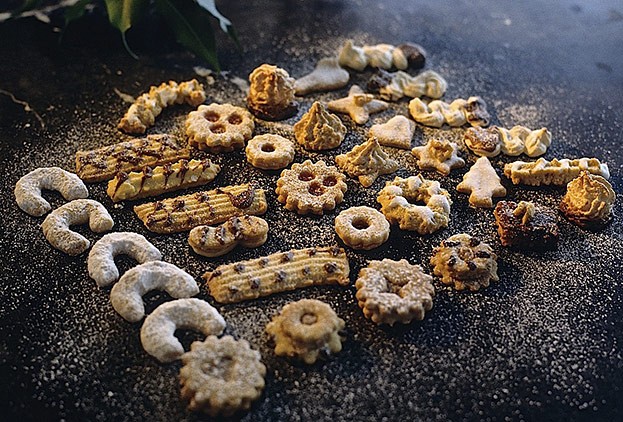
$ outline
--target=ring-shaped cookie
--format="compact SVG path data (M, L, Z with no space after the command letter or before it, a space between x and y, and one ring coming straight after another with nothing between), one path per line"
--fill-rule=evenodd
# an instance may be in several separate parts
M380 191L377 200L382 206L381 211L392 225L398 222L400 229L416 231L420 234L430 234L448 225L449 221L451 201L449 193L440 187L439 182L425 179L421 175L404 178L397 177L391 182L387 182L385 187Z
M247 159L250 164L257 168L268 170L284 169L294 160L295 150L293 142L279 135L273 134L265 134L256 136L249 141L245 150Z
M364 206L350 208L341 212L335 219L335 231L345 244L354 249L370 250L379 246L387 241L390 231L390 225L382 213L370 207Z

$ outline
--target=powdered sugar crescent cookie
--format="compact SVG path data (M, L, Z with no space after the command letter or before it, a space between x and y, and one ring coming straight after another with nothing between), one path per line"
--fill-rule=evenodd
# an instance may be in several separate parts
M250 215L260 215L265 213L267 209L267 204L264 191L260 189L256 189L249 185L236 185L170 198L155 202L138 205L134 207L134 212L149 230L158 233L174 233L188 230L201 225L209 225L221 223L233 216Z
M398 170L399 164L388 156L380 146L376 138L371 138L362 144L355 146L352 150L345 154L338 155L335 159L337 166L352 177L357 177L360 183L365 187L370 187L380 175L390 174Z
M420 169L425 170L434 170L446 176L449 175L452 169L463 167L465 165L465 161L457 155L458 148L456 144L443 139L432 139L425 145L412 148L412 153L417 159L417 164Z
M161 113L162 109L174 104L179 104L186 103L194 107L204 102L206 98L204 88L196 79L178 84L172 80L167 83L163 83L159 86L152 86L148 93L141 94L130 107L119 123L118 128L126 133L137 134L145 133L146 129L154 124L156 117Z
M76 172L81 179L87 182L97 182L110 179L120 172L140 171L146 166L155 166L189 158L190 152L175 136L163 134L161 135L149 135L145 138L131 140L89 151L77 151L76 156Z
M434 249L430 262L435 275L439 276L444 284L453 285L456 290L463 290L467 288L471 291L476 291L483 287L488 287L491 280L498 281L497 268L497 256L489 245L475 237L462 233L450 237L442 242L440 246Z
M42 197L41 193L42 189L53 190L59 191L66 200L82 199L88 197L89 193L86 187L77 175L66 171L58 167L50 167L46 168L38 168L21 177L16 184L14 192L17 203L20 209L32 216L40 217L51 210L51 205Z
M506 196L506 189L501 185L499 177L486 156L481 156L463 177L462 182L457 185L457 191L463 193L470 194L469 201L470 205L476 207L489 208L493 207L492 197L502 197Z
M327 105L328 109L334 112L348 114L355 123L361 125L365 124L369 120L370 114L377 113L385 110L390 106L385 102L380 100L376 100L372 94L366 94L358 85L353 85L350 89L347 97L331 101Z
M381 205L381 211L392 225L398 222L400 229L416 231L420 234L429 234L448 226L452 201L448 192L440 187L440 182L424 179L421 174L404 179L397 176L392 182L387 182L385 186L378 194L377 200ZM421 202L425 205L416 205Z
M90 241L80 234L69 229L70 226L84 224L88 222L90 230L97 233L109 231L114 226L114 222L110 215L103 205L96 201L88 199L76 199L61 206L50 213L46 218L41 225L44 235L50 244L57 249L69 255L79 255L88 249L90 245Z
M346 128L338 117L328 112L324 104L321 102L316 101L312 105L308 112L303 115L300 121L293 126L297 142L308 150L324 150L336 148L341 144L344 139L346 132Z
M321 91L329 91L341 88L347 85L349 78L349 73L340 66L337 58L323 58L319 60L314 70L310 73L296 80L294 86L296 95L305 95L309 93Z
M209 183L220 173L220 166L208 159L188 161L184 159L172 164L168 163L154 168L147 166L139 172L119 172L107 185L107 195L115 202L138 199L150 196L154 196L181 189L194 187Z
M227 152L243 148L246 141L251 138L255 125L251 115L243 108L227 104L213 103L209 105L202 105L195 111L189 113L185 123L186 133L189 138L189 144L196 148L214 153Z
M372 208L364 206L350 208L341 212L335 219L335 231L345 244L354 249L370 250L375 248L386 242L389 236L390 230L390 225L382 213Z
M277 182L276 192L278 196L278 201L284 204L286 209L302 214L311 213L321 215L326 211L333 210L337 204L341 203L347 188L344 175L333 166L327 166L323 160L313 163L308 159L302 163L294 163L290 169L283 170Z
M193 277L173 264L161 261L150 261L134 267L125 273L113 287L110 294L111 303L114 309L128 322L139 322L145 315L145 309L142 297L151 290L164 290L173 298L186 298L199 294L199 288Z
M315 285L338 284L346 286L349 282L349 264L344 249L336 247L323 247L292 250L287 252L279 252L268 256L235 263L221 265L214 270L206 272L203 276L207 283L211 295L220 303L233 303L265 296L277 293Z
M384 124L377 124L372 126L369 131L369 136L377 139L380 145L405 149L410 149L411 143L415 129L416 124L405 116L399 115L392 118Z
M128 255L140 264L150 261L157 261L161 260L162 256L159 250L154 246L143 236L139 234L130 232L119 232L106 234L94 244L87 259L89 276L94 279L99 287L106 287L118 280L119 276L119 271L114 261L115 256L122 254Z
M180 373L181 395L182 399L188 403L188 410L204 412L213 417L219 415L230 416L240 411L249 409L252 402L259 398L265 385L266 368L261 362L261 356L259 352L251 349L249 343L244 340L236 340L230 336L225 336L219 339L215 336L209 336L202 342L193 342L189 352L184 353L181 358L183 363Z
M250 164L257 168L268 170L273 170L285 168L294 160L295 150L293 142L279 135L273 134L264 134L253 137L248 143L245 151L247 160Z
M339 333L345 327L345 323L328 304L318 300L304 299L288 304L283 307L279 315L275 316L271 322L266 326L266 332L274 338L275 344L275 355L280 356L286 356L299 359L309 365L315 363L322 350L331 355L342 350L342 338Z
M392 325L397 322L407 324L414 320L423 320L426 311L432 309L435 291L432 282L432 277L424 273L420 265L411 265L405 260L395 261L387 259L380 261L371 261L367 267L361 269L355 285L357 289L356 297L359 305L363 311L365 316L377 324L387 324Z
M175 331L179 329L190 329L200 332L206 336L215 335L220 335L226 327L225 321L219 312L207 302L196 298L183 298L161 304L150 314L145 319L140 332L141 342L145 351L162 363L172 362L180 358L184 353L183 346L174 335Z
M263 245L266 241L269 227L267 222L261 218L254 216L245 215L240 217L235 216L230 218L218 227L202 226L196 227L190 231L188 241L193 250L198 254L209 257L214 257L224 255L239 245L249 248L254 248Z

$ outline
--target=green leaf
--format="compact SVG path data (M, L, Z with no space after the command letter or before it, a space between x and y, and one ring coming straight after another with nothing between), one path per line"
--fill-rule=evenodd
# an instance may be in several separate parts
M126 32L140 16L148 2L148 0L105 0L108 15L110 23L121 32L122 39L124 46L130 55L135 58L139 57L132 51L127 43L126 36Z
M85 13L86 7L92 0L79 0L78 2L71 6L67 8L64 13L65 23L65 28L72 22L82 17Z
M14 15L25 12L25 11L29 11L39 6L42 2L42 0L24 0L22 6L18 8L14 11Z
M219 24L222 30L229 35L236 45L236 47L241 51L241 47L236 33L230 20L221 14L217 9L214 0L196 0L198 4L206 10L213 16L219 20Z
M174 2L171 0L156 0L156 7L158 12L166 21L175 34L177 41L213 66L216 71L220 71L220 67L217 59L215 39L209 19L209 15L193 0L178 0Z

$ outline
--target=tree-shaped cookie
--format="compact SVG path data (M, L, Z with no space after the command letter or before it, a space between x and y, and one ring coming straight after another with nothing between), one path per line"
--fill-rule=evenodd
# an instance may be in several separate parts
M492 197L504 197L506 194L506 189L500 184L500 178L495 171L487 157L482 156L476 162L464 176L462 182L457 185L457 191L463 193L470 193L469 202L473 207L492 208L493 206Z

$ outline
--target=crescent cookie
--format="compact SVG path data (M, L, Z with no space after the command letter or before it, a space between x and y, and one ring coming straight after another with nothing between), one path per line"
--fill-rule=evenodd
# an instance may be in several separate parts
M370 319L377 324L387 324L392 325L397 322L407 324L414 320L423 320L426 311L432 309L435 292L432 282L433 278L429 275L425 274L419 265L412 265L405 260L395 261L387 259L380 261L371 261L367 267L361 269L355 285L357 289L356 297L359 305L362 309L366 318Z
M420 234L429 234L448 226L452 201L448 192L440 187L439 182L425 179L421 175L404 178L397 177L391 182L386 182L385 187L378 193L377 200L381 205L381 211L392 225L398 222L400 229L416 231ZM425 205L415 205L419 202Z
M266 170L273 170L285 168L294 160L295 150L293 142L279 135L273 134L265 134L253 137L248 143L245 151L247 160L254 167Z
M68 172L58 167L49 167L45 168L38 168L21 177L16 184L14 191L15 198L20 209L32 216L40 217L50 211L52 207L41 195L42 189L59 191L66 200L83 199L88 197L89 193L85 185L76 174Z
M372 208L364 206L350 208L341 212L335 219L335 231L345 244L354 249L361 250L359 249L367 250L374 249L387 241L390 231L390 225L382 213Z
M277 184L276 192L278 196L278 201L284 204L286 209L302 214L311 213L321 215L326 211L332 210L342 201L347 188L344 175L333 166L327 166L323 160L313 163L308 159L302 163L294 163L290 169L283 170Z
M202 412L214 417L218 415L231 416L240 411L248 410L253 402L259 398L265 385L266 366L261 362L261 356L259 352L252 349L246 340L236 340L230 336L225 336L219 339L215 336L209 336L202 342L193 342L189 352L184 353L181 358L183 363L180 373L181 395L182 399L188 403L188 410Z
M328 354L333 354L342 350L342 338L339 333L345 326L345 321L338 317L334 310L327 304L318 300L308 299L303 299L288 304L283 307L279 315L275 316L271 322L266 326L266 332L275 340L275 355L280 356L286 356L302 360L306 364L314 364L322 351Z
M483 287L488 287L491 280L498 281L497 268L497 256L489 245L470 235L462 233L450 237L442 242L440 246L434 249L430 262L434 274L440 277L443 284L453 285L456 290L463 290L467 288L471 291L476 291Z
M200 105L197 110L189 113L185 123L186 134L189 138L189 144L193 147L213 153L230 152L236 149L242 149L246 141L251 138L255 125L252 117L248 111L243 108L227 104Z

